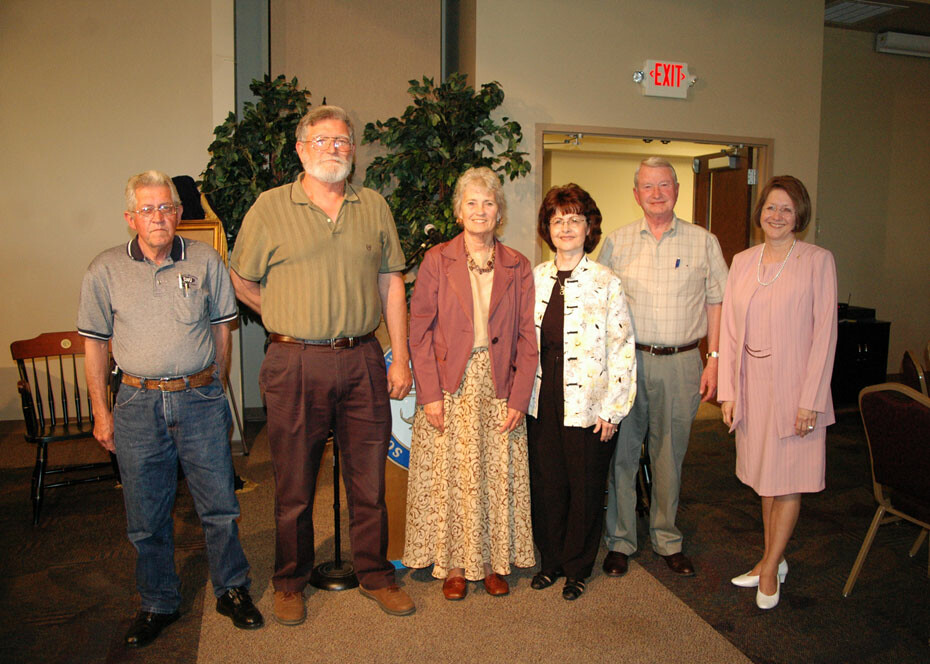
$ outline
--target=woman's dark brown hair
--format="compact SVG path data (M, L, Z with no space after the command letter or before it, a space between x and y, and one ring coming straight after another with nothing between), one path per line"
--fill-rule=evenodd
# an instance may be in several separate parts
M557 251L551 239L549 222L557 213L582 215L587 219L587 231L584 246L585 253L591 253L596 247L602 234L601 229L602 216L594 200L586 191L576 184L570 183L563 186L553 186L546 194L539 210L538 217L538 234L552 250Z

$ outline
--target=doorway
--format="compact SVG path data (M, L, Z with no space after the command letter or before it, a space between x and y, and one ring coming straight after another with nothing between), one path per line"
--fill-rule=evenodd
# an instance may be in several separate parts
M701 224L719 237L728 265L733 254L758 242L758 237L749 222L752 203L757 192L757 181L763 181L771 171L772 141L768 139L696 134L555 125L539 125L537 129L537 154L541 156L539 201L551 185L575 182L587 190L597 202L603 216L602 229L604 235L643 216L632 195L632 177L640 161L648 156L662 156L672 163L678 175L680 189L676 212L679 218ZM547 246L540 244L542 261L551 257Z

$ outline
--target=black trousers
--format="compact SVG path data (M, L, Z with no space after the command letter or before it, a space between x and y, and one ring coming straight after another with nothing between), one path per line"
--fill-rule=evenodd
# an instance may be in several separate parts
M604 511L604 499L609 465L616 439L601 442L599 433L593 434L593 426L586 428L564 426L563 364L560 351L543 349L541 355L542 379L536 418L528 418L528 444L534 542L539 550L541 571L549 574L561 570L569 578L584 579L591 575L600 542Z

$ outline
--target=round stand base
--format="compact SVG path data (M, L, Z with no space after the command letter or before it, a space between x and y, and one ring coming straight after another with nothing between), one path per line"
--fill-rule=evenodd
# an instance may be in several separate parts
M359 582L355 574L353 565L349 562L343 562L338 565L334 562L326 562L318 565L313 569L309 582L313 586L322 590L333 591L348 590L359 586Z

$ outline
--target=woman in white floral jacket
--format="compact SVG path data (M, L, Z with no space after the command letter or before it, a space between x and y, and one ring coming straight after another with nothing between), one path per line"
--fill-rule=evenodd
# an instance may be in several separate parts
M633 329L620 279L613 271L584 256L594 250L601 236L601 214L591 196L576 184L549 189L538 214L538 234L556 254L555 259L534 268L536 298L534 317L541 358L529 407L529 460L534 541L540 553L540 570L530 584L537 591L550 586L561 576L567 577L561 596L572 601L584 594L586 578L591 574L599 543L606 480L619 422L631 409L636 390L636 370Z

